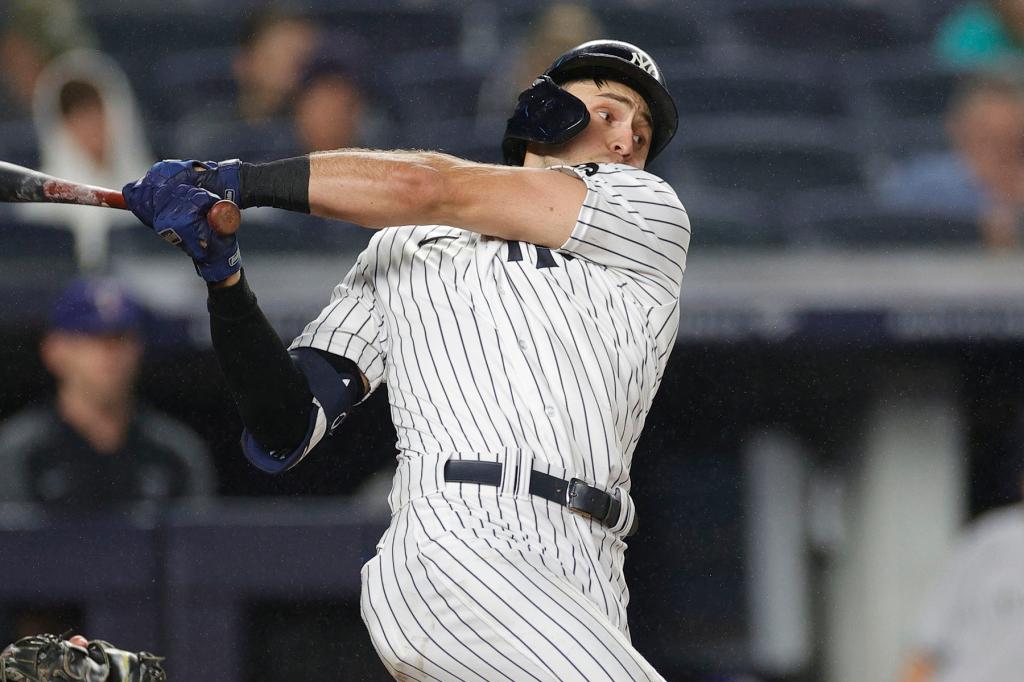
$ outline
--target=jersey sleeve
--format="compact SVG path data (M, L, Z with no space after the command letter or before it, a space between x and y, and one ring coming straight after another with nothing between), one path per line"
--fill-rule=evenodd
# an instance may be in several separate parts
M363 252L342 282L335 287L329 302L320 313L293 341L289 348L308 347L320 349L332 354L348 358L355 363L368 379L370 394L384 381L387 352L387 336L368 274L372 269L369 250Z
M674 303L679 297L690 239L690 224L688 216L675 193L668 184L650 173L625 165L584 164L577 166L560 166L557 170L579 177L587 186L587 192L573 231L558 251L613 269L629 278L657 305Z

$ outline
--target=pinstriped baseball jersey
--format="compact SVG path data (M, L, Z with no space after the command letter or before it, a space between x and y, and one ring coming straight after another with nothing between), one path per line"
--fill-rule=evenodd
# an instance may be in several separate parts
M438 225L394 227L377 232L319 316L292 342L351 358L364 371L373 389L386 380L398 439L399 463L389 501L395 514L375 559L364 572L364 615L380 655L397 679L504 679L493 674L477 675L451 652L452 640L466 641L472 619L462 611L474 611L478 636L513 661L525 656L536 663L530 676L513 666L501 674L519 679L574 679L567 671L581 664L579 679L661 679L629 645L625 614L628 593L622 575L623 535L635 512L628 493L631 458L676 337L679 297L690 234L689 220L674 191L655 175L623 164L585 164L550 170L577 175L588 187L575 227L562 248L549 249ZM579 625L553 624L558 636L539 630L502 636L509 618L500 605L513 594L545 604L553 591L571 595L597 624L588 621L579 637L597 637L631 671L603 674L609 660L589 668L570 657L552 669L558 638ZM528 480L534 469L565 478L577 477L617 495L625 509L619 524L610 529L528 493ZM502 484L496 487L444 482L443 463L450 458L498 461L504 465ZM503 578L492 575L473 588L470 567L502 548L518 575L507 577L504 596L494 594ZM465 620L449 623L452 637L410 637L414 629L434 633L446 607ZM523 628L542 627L533 618Z

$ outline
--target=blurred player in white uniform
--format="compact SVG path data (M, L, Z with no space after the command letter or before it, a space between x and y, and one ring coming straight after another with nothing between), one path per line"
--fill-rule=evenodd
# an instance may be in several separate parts
M998 682L1024 678L1024 503L1018 503L988 513L970 526L957 543L953 556L929 594L914 638L914 651L904 671L903 682ZM1024 493L1024 472L1021 473L1021 488Z

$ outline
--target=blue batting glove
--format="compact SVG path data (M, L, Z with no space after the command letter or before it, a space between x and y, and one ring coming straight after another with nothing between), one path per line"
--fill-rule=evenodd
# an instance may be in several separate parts
M208 211L218 200L217 196L206 190L185 184L180 184L174 187L165 186L155 193L154 202L156 208L153 229L160 237L181 249L192 258L198 274L207 282L214 283L222 281L241 269L241 257L235 235L224 237L213 231L206 218Z
M219 162L197 162L193 169L195 173L195 181L188 183L205 189L223 199L230 200L241 207L241 183L240 172L241 162L237 159L232 159Z
M159 191L182 184L203 188L222 198L238 203L241 195L240 186L240 160L234 159L222 162L202 162L194 160L166 160L154 164L143 178L133 183L129 183L122 188L122 193L130 209L143 223L153 228L156 210L155 201Z

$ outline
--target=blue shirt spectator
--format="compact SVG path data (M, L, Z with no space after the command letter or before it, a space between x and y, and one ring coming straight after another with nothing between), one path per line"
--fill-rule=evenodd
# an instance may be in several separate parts
M948 112L946 121L950 144L949 152L925 155L908 161L884 177L877 186L880 203L897 208L930 211L960 218L972 218L977 221L984 244L992 248L1008 248L1017 246L1024 221L1024 91L1012 81L988 76L975 78L965 84L957 94Z

